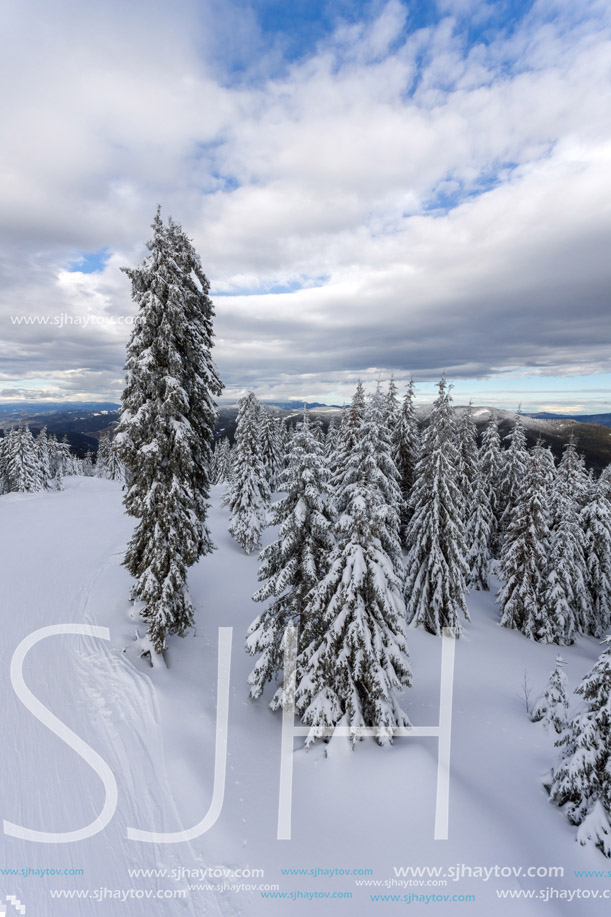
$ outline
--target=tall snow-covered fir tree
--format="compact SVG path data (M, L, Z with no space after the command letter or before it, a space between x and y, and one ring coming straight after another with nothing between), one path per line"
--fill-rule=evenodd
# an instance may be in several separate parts
M532 451L541 450L542 468L544 486L549 498L550 504L556 477L556 469L554 457L550 447L543 445L543 441L539 439Z
M128 473L129 482L124 499L125 510L138 521L123 562L136 581L132 588L131 597L144 603L142 614L148 623L148 636L153 650L161 653L170 634L183 635L194 619L187 587L187 569L213 548L206 522L213 432L217 414L215 400L223 389L210 353L213 345L213 305L208 295L209 285L199 257L182 228L170 219L165 226L158 210L152 225L153 236L147 247L150 253L138 267L123 269L132 282L132 298L139 308L127 350L126 381L114 446Z
M405 594L408 619L412 624L422 626L431 633L440 635L444 627L454 628L457 636L461 633L460 614L469 620L465 599L468 571L463 526L465 516L464 497L458 482L459 454L448 383L444 376L439 383L439 392L422 437L420 455L416 468L416 478L411 497L412 515L406 533L407 545Z
M478 469L478 462L479 458L477 442L477 430L473 419L471 405L463 412L456 423L456 431L458 446L458 484L464 498L463 503L466 515L465 522L467 522L469 510L472 504L474 487Z
M496 558L499 554L501 540L499 536L502 507L502 502L500 493L501 483L501 473L503 461L498 425L495 417L491 416L482 436L482 443L480 451L479 462L490 507L492 513L489 543L491 556Z
M567 546L571 549L575 547L574 541L567 520L563 518L551 533L548 565L543 590L543 604L552 621L563 622L563 634L553 641L563 644L572 644L576 630L582 630L577 625L573 599L573 584L570 576L571 572L568 561L563 552Z
M362 457L359 447L359 441L364 429L366 418L370 426L370 430L377 430L379 453L377 459L380 471L376 480L376 486L388 504L394 506L395 510L400 514L401 504L399 473L394 460L392 437L387 425L386 401L379 388L371 398L369 405L365 408L358 436L355 436L351 450L345 456L342 469L341 486L333 494L336 510L339 516L350 497L349 491L353 484L363 480Z
M601 638L611 631L611 504L605 495L605 486L599 481L591 488L590 499L581 511L580 517L584 532L584 552L586 564L586 580L590 601L590 618L588 623L587 632Z
M584 506L588 499L589 481L584 459L577 450L576 440L572 431L568 441L564 447L562 457L557 470L557 477L565 493L570 494L572 498L580 508Z
M46 427L43 427L37 436L35 441L36 453L40 477L41 489L48 490L52 488L51 479L51 469L49 449Z
M611 501L611 464L608 464L601 473L599 480L599 485L603 494L607 500Z
M63 468L64 460L62 444L58 443L57 439L55 434L49 434L47 439L50 473L54 489L59 491L63 490Z
M577 839L583 845L590 845L600 848L607 857L611 857L611 713L610 708L611 686L611 638L606 637L606 648L594 666L577 687L575 693L582 699L584 707L575 714L561 740L562 757L560 763L553 771L549 788L551 801L564 810L570 822L578 826Z
M270 500L270 492L266 470L262 460L260 437L260 417L259 402L253 392L240 399L235 438L234 452L232 456L232 478L225 503L229 508L231 516L229 526L230 533L247 554L260 547L262 530L265 526L267 511Z
M13 427L5 437L6 456L5 461L6 489L10 492L36 492L41 490L42 486L38 455L35 442L29 426L20 423L17 427Z
M363 424L366 407L363 384L359 381L352 399L351 405L344 413L339 431L336 452L330 458L330 480L334 493L334 504L338 513L343 512L347 498L345 494L345 478L347 466L359 440L361 428Z
M325 435L322 422L320 416L315 416L317 417L312 417L310 421L312 434L322 447L325 442Z
M555 609L556 617L562 617L567 621L565 643L572 643L575 633L588 633L592 612L591 599L587 583L588 575L585 554L585 534L581 524L580 509L582 498L573 473L566 473L572 465L580 475L580 465L572 440L565 447L563 457L553 482L550 504L550 520L551 536L546 588L546 605Z
M324 444L325 456L329 461L333 455L334 455L337 447L339 435L339 427L335 418L333 417L328 426Z
M120 458L116 443L114 439L110 441L105 476L109 480L124 482L126 477L125 468ZM208 473L208 486L210 482L210 477Z
M213 471L214 475L213 484L225 484L229 482L231 478L231 450L229 438L226 436L216 442L214 453Z
M72 453L67 434L64 434L60 443L58 444L61 451L62 470L64 475L73 475L78 474L80 470L77 457Z
M494 525L494 518L490 503L489 492L483 470L480 466L476 471L475 478L471 484L472 488L472 494L466 527L467 563L469 570L467 581L469 588L485 591L489 590L490 545L491 531Z
M392 375L389 383L384 406L384 418L394 455L396 448L401 411L401 407L398 395L398 388Z
M98 443L98 448L96 456L96 476L104 479L107 477L107 473L110 450L110 439L108 433L101 433Z
M259 433L261 460L264 466L270 491L272 493L276 491L279 476L283 463L282 445L278 438L278 430L275 418L270 410L261 405L259 413Z
M84 476L90 477L94 476L93 453L88 449L85 454L82 461L82 472Z
M419 457L420 441L420 435L414 407L414 382L413 377L408 384L407 390L402 403L396 435L394 459L399 473L401 490L403 501L400 515L401 521L401 537L403 545L407 547L407 527L412 515L411 497L416 475L416 465Z
M402 500L384 417L383 397L378 393L373 397L360 426L350 461L350 471L344 487L344 508L335 526L337 543L329 559L329 571L312 592L306 613L313 626L314 637L298 657L297 673L296 706L304 722L312 728L306 743L313 741L325 726L374 727L378 744L392 743L394 727L409 725L408 717L401 708L396 692L411 683L405 630L398 506ZM353 746L359 740L355 732L351 739Z
M0 494L7 492L6 467L6 458L7 436L6 430L0 438Z
M281 475L280 491L286 495L271 507L271 523L279 526L278 538L262 551L260 557L259 578L264 584L252 598L258 602L274 599L254 620L247 632L246 648L249 654L260 655L249 678L251 698L259 697L267 681L277 679L283 667L283 640L286 627L292 625L298 629L298 647L302 648L312 637L312 625L306 619L308 595L327 572L329 555L334 545L332 530L332 515L329 508L328 469L322 446L313 433L306 415L293 437L288 468ZM282 684L272 700L272 710L282 704Z
M52 477L55 479L57 489L62 489L63 485L61 484L63 477L72 473L72 463L69 444L65 436L59 443L56 437L53 433L48 439L49 458Z
M290 439L286 423L282 417L275 417L274 422L276 433L276 440L278 445L280 460L279 473L287 467L290 455Z
M509 526L512 516L529 463L529 456L524 426L520 412L518 412L515 419L513 430L505 438L509 443L509 447L502 455L501 484L499 491L499 506L498 510L499 526L499 536L501 541Z
M566 663L559 654L555 661L555 666L551 673L544 693L534 707L531 717L533 722L542 721L545 728L553 730L557 735L562 736L568 725L568 716L569 706L567 696L567 679L564 669Z
M501 555L500 574L503 584L498 595L501 611L500 625L518 630L531 639L545 643L566 643L567 621L560 613L559 607L548 607L546 600L546 590L550 541L550 481L549 452L538 443L529 456L525 474L504 539Z
M0 442L0 492L5 493L10 491L10 485L7 466L9 451L11 447L10 440L15 428L3 430L3 436Z

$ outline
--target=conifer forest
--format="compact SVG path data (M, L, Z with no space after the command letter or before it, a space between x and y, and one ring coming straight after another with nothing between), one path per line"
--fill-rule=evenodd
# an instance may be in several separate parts
M0 576L0 917L375 917L385 911L430 917L603 917L611 900L611 7L598 0L181 0L170 2L22 0L2 5L0 15Z

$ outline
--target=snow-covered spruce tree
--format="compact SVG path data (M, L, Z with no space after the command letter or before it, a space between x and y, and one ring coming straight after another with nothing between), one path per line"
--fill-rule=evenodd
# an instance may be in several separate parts
M563 658L559 654L555 661L555 666L550 675L549 680L543 695L534 706L531 716L533 722L542 721L545 728L553 730L557 735L563 735L568 725L568 714L569 706L567 696L567 677L563 670L566 664Z
M565 448L565 452L552 486L550 506L550 524L551 530L550 549L546 587L546 605L555 610L555 617L566 619L565 643L573 642L575 632L588 633L592 611L591 599L587 583L588 575L585 554L585 534L581 524L579 490L575 488L573 476L566 474L567 467L566 456L575 450L571 442Z
M310 419L311 428L311 432L313 436L318 442L323 447L325 440L325 435L321 418L320 416L315 416Z
M277 679L283 667L283 640L286 627L292 625L298 628L298 645L301 649L312 638L312 629L305 616L308 595L327 572L328 559L334 543L329 505L328 470L322 447L313 433L305 415L303 423L299 424L293 439L288 468L281 475L280 491L286 495L271 507L271 523L279 526L278 538L262 551L260 557L259 578L264 584L252 598L259 603L273 597L271 602L252 623L247 633L246 651L259 657L249 679L251 697L256 698L260 696L267 681ZM270 704L273 710L282 704L282 684Z
M72 453L67 434L64 434L60 443L58 444L62 452L62 471L64 475L74 475L79 474L80 468L76 456Z
M571 432L569 439L563 450L563 454L557 470L558 479L564 490L575 501L579 508L583 507L588 500L589 481L584 459L577 450L574 434Z
M288 466L289 456L290 458L289 451L290 444L287 425L282 417L273 418L276 431L276 436L280 457L280 472Z
M59 480L66 476L75 475L76 471L74 456L73 457L67 435L63 436L61 441L58 441L54 434L48 438L49 456L53 477Z
M261 459L267 477L270 493L276 492L279 474L282 469L283 458L281 445L278 440L278 432L274 417L269 410L261 405L259 413L259 432Z
M517 412L513 429L505 438L509 443L509 447L502 455L501 482L499 494L499 507L498 511L499 523L499 535L501 542L509 526L529 461L525 431L520 412Z
M63 480L64 476L70 474L71 458L69 445L65 438L59 443L54 433L48 436L48 449L52 486L57 490L63 490Z
M330 481L333 482L335 477L338 453L340 446L345 434L345 429L348 419L348 408L344 403L333 433L330 426L327 434L326 449L326 454L329 464ZM329 438L332 431L332 439Z
M390 379L384 405L384 419L393 449L393 455L396 448L401 411L401 407L398 395L398 389L393 376Z
M339 514L343 513L346 504L345 487L346 470L360 438L366 408L364 388L359 380L350 406L344 414L339 432L337 447L334 454L330 458L330 482L333 489L335 508Z
M603 494L607 500L611 502L611 464L608 464L603 470L599 478L599 485Z
M392 728L410 725L395 693L411 683L404 623L405 609L401 590L402 570L398 507L401 501L398 478L384 421L382 397L379 393L373 397L360 427L350 465L350 480L345 482L344 497L345 507L335 526L337 543L329 559L329 571L311 593L306 612L314 636L298 657L295 702L303 722L312 727L306 744L314 741L324 726L375 727L377 743L393 742ZM351 740L353 748L359 737L353 733Z
M63 447L63 443L58 443L55 433L48 436L48 452L52 486L55 490L59 491L63 490L63 479L65 459L65 453Z
M430 633L440 636L444 627L454 628L457 636L461 633L460 614L469 620L465 599L468 571L463 530L464 511L464 498L457 479L459 459L449 386L444 376L439 383L439 392L422 437L420 455L416 468L416 478L411 497L412 515L406 533L407 545L405 594L408 619L413 625L421 625Z
M216 442L214 454L214 475L213 484L223 484L228 483L231 477L230 441L226 436Z
M149 254L137 269L124 268L132 283L132 297L139 309L127 350L125 391L114 446L128 473L129 482L124 498L125 510L138 521L123 563L136 580L131 592L132 599L144 602L143 616L148 622L148 635L153 651L162 652L169 634L183 635L194 619L187 587L187 569L213 548L206 523L212 438L216 415L215 399L223 389L211 356L213 305L208 295L209 285L198 256L181 227L170 219L164 226L158 209L153 225L153 238L148 244Z
M553 454L549 446L543 446L542 440L538 440L535 448L542 450L542 463L543 475L547 491L551 501L551 496L553 489L556 476L556 468Z
M6 469L6 457L7 435L3 430L3 434L0 438L0 494L7 492Z
M41 490L47 490L51 489L51 470L49 448L48 440L45 426L39 432L36 438L35 443L38 466L40 478Z
M599 482L591 489L590 499L581 512L580 517L585 535L584 550L586 565L586 580L590 601L590 614L586 632L601 637L607 634L611 628L611 505L605 495L605 488Z
M330 422L326 434L324 447L325 453L325 457L329 460L335 452L338 443L339 427L335 418L333 417Z
M478 468L478 459L477 432L470 405L460 416L456 424L456 429L458 444L458 483L464 498L463 505L467 515L473 501L473 491ZM468 516L464 516L466 524Z
M291 445L292 439L296 430L295 424L290 424L285 424L284 447L284 460L285 468L288 464L290 455Z
M567 730L558 742L562 750L561 762L553 771L549 788L551 801L563 808L570 822L578 826L577 839L583 845L590 844L599 848L607 857L611 857L611 637L606 637L607 647L594 666L577 687L575 693L582 698L585 708L573 715Z
M106 479L107 477L110 449L110 438L107 432L100 435L98 443L98 448L96 458L96 476L100 478Z
M480 466L472 483L472 497L467 520L466 533L468 575L467 584L471 589L489 591L490 541L490 533L494 523L494 518L490 503L489 493L483 470Z
M22 423L13 428L9 432L6 444L6 473L7 491L12 492L36 492L42 489L40 470L36 446L29 426Z
M229 526L230 533L248 555L260 547L262 530L265 526L267 510L270 500L270 493L266 470L262 461L259 431L260 419L259 403L254 393L250 392L240 400L235 437L235 450L232 456L232 479L226 500L231 516Z
M82 467L83 475L90 477L94 475L93 459L93 455L91 450L87 450L83 459L82 463Z
M341 486L332 494L337 515L341 515L344 505L349 499L348 488L362 479L362 457L359 447L360 438L367 418L372 429L377 430L379 453L377 457L380 472L377 477L376 486L387 503L394 506L395 510L400 514L401 504L399 474L394 460L392 438L388 430L385 399L378 387L365 410L359 430L359 435L355 437L352 449L345 457L342 471Z
M105 477L109 480L121 481L124 484L126 477L125 467L119 456L115 439L110 440L107 460ZM210 483L210 478L208 474L208 480Z
M416 465L419 457L420 441L420 435L414 407L414 381L412 377L409 383L404 397L398 422L395 446L394 458L400 477L400 484L403 501L401 512L401 536L403 545L407 547L407 527L412 515L411 497L416 475Z
M538 444L529 456L524 478L503 543L499 570L503 585L497 596L501 607L501 625L521 632L526 636L538 642L564 644L566 640L567 622L565 618L556 616L560 610L547 607L545 596L550 542L549 517L550 491L548 451Z
M215 439L212 456L210 470L210 478L211 484L217 484L217 476L218 452L218 445L219 441Z
M277 488L281 473L287 468L290 455L290 438L288 432L288 428L283 418L272 414L271 420L273 429L273 433L277 458L276 487Z
M13 428L4 430L4 434L0 444L0 463L1 479L2 493L10 492L10 484L8 470L8 459L11 448L11 438L17 430L14 426Z
M562 644L570 644L574 642L574 636L577 629L575 616L572 604L572 585L569 578L569 572L562 554L563 544L568 533L566 528L562 522L560 527L551 532L549 560L543 595L543 600L547 615L554 621L564 623L563 634L553 641Z
M499 557L501 542L499 535L502 506L502 502L500 493L502 461L501 444L497 421L492 415L483 433L479 462L492 514L489 543L491 557Z

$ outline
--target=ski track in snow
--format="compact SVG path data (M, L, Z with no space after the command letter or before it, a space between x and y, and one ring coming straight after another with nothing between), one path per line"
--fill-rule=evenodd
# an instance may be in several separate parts
M28 659L23 669L27 684L43 702L106 760L118 781L119 799L115 814L108 827L92 838L72 844L41 844L3 836L3 866L11 868L83 868L86 875L75 878L0 878L4 894L17 894L32 914L93 915L127 913L132 917L179 914L191 917L232 913L226 907L187 893L184 899L157 900L129 899L125 904L116 900L70 899L51 901L48 888L111 889L185 889L185 880L129 878L127 868L174 868L206 865L187 844L171 845L144 844L126 839L127 826L160 831L181 829L165 769L163 743L154 687L149 677L134 666L111 637L111 642L86 636L51 637L30 653L38 660L60 662L41 679L54 700L50 701L32 683L32 670ZM21 625L27 609L27 627L16 635L6 625L2 630L3 685L12 715L2 718L3 787L13 789L3 796L3 817L36 830L67 831L88 824L101 807L100 781L88 765L36 720L10 692L8 685L8 663L18 643L29 632L52 623L81 623L107 625L105 602L110 576L119 565L123 546L100 555L91 551L90 562L100 561L94 569L78 565L73 592L44 590L45 601L32 602L30 596L21 596L21 614L4 621ZM80 498L76 479L64 494L35 495L17 508L29 516L38 499L61 500L80 515L74 501ZM37 782L26 779L41 768L57 777L52 791L37 792ZM67 695L78 700L69 714L78 709L80 717L69 716L61 706ZM61 588L62 577L41 569L40 577ZM66 545L56 543L47 548L59 560ZM57 814L68 807L65 824L57 825ZM105 482L97 482L102 500L99 509L103 512ZM113 485L110 502L114 515L118 507ZM63 524L69 528L77 523L68 512ZM42 741L44 748L43 761L36 757ZM14 593L15 605L20 604L19 588ZM87 532L74 532L85 540Z

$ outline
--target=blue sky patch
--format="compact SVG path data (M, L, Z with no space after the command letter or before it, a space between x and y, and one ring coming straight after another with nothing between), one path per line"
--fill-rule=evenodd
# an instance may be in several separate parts
M229 291L217 291L211 290L211 294L214 298L227 297L235 297L257 295L282 294L293 293L305 289L310 289L322 286L330 280L329 276L323 275L300 281L296 280L282 284L278 283L264 284L255 288L246 288Z
M92 273L101 272L106 265L110 257L110 252L108 248L104 248L94 252L84 252L76 259L69 264L67 269L69 272Z
M283 45L283 56L287 61L297 60L306 56L312 52L320 41L333 32L339 19L353 23L359 21L372 9L371 3L358 0L293 0L289 3L284 0L254 0L253 7L260 26L268 38L272 37Z
M499 186L502 182L507 181L510 174L519 164L513 162L499 163L495 170L481 174L476 182L467 185L449 177L435 188L433 194L423 202L422 210L426 213L442 216L459 206L465 201L479 196Z

